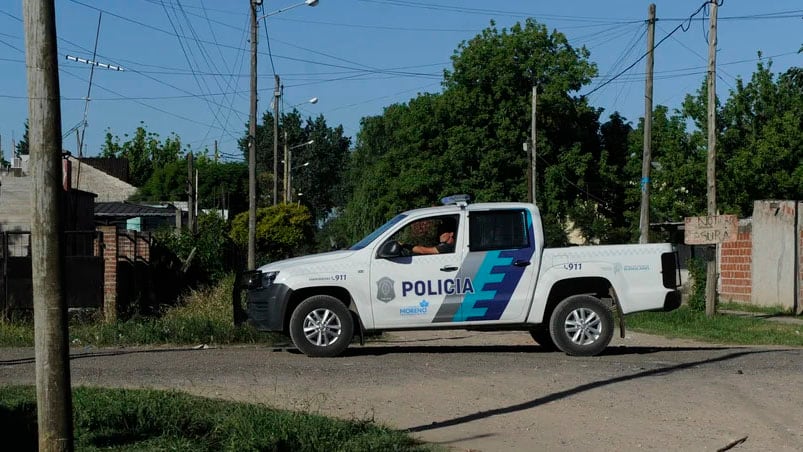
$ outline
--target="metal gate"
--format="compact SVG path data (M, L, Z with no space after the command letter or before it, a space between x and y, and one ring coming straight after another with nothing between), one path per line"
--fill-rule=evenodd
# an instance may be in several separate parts
M63 268L65 284L64 291L68 307L101 307L103 300L104 263L103 258L103 234L96 231L69 231L64 233L64 241L65 259ZM0 307L7 318L13 311L29 310L33 308L31 245L29 232L0 232Z

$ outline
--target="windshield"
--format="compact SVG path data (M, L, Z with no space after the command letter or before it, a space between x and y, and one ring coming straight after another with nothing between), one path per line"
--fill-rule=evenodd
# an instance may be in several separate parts
M367 246L375 239L393 226L398 223L408 215L404 214L399 214L391 219L387 222L375 230L358 242L349 248L351 250L359 250Z

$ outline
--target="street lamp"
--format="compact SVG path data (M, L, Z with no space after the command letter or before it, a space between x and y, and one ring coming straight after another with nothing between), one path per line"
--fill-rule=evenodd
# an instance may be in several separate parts
M295 167L292 166L292 150L305 146L309 145L314 144L315 140L309 140L309 141L289 147L288 150L288 158L285 162L285 180L286 184L285 191L285 202L292 202L292 171L299 168L308 166L310 163L309 161Z
M319 0L305 0L305 1L295 4L289 6L266 14L259 17L258 19L261 19L275 15L289 10L301 6L305 6L303 5L314 7L319 3ZM262 0L253 0L255 5L262 5Z

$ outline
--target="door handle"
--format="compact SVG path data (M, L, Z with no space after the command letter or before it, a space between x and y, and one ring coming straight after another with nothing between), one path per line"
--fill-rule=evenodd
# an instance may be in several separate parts
M513 265L519 267L525 267L530 265L531 263L530 261L518 260L517 260L513 262Z
M456 266L443 266L445 267L441 267L440 270L446 272L450 272L458 270L458 267Z

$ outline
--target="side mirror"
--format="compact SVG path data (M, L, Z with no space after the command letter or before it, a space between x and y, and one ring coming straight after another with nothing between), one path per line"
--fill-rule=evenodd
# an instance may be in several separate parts
M398 257L402 255L402 248L400 244L394 240L390 240L392 241L385 242L380 248L377 254L377 257L382 258L394 258Z

